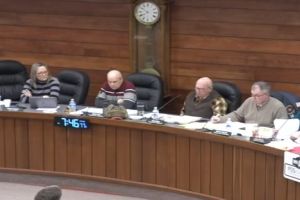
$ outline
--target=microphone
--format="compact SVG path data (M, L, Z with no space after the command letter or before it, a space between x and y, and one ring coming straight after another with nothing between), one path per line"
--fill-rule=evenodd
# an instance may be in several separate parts
M290 119L286 119L277 130L274 130L274 132L272 136L272 139L275 140L279 132L285 125L289 120Z
M158 109L159 111L166 107L168 105L175 100L180 97L182 96L180 95L175 95L177 96L173 97L165 103L160 107Z

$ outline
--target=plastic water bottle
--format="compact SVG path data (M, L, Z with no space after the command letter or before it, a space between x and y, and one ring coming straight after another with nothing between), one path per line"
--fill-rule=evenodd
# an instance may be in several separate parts
M159 111L157 107L154 107L153 111L152 112L152 119L154 122L158 122L159 120Z
M228 118L226 122L226 131L231 132L232 132L232 122L231 118Z
M77 106L75 101L72 97L72 99L70 99L69 104L69 108L70 112L72 112L76 111L77 107L76 109Z

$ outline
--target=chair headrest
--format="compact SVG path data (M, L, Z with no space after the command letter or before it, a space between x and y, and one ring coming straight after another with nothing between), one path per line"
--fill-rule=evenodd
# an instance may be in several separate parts
M89 87L89 78L87 74L83 72L74 70L63 70L57 74L57 77L60 82L60 88L59 103L67 104L71 98L74 98L77 104L83 104L85 100Z
M136 88L137 97L137 101L145 105L145 110L147 111L151 111L155 106L158 107L162 104L164 90L163 85L163 83L160 77L155 75L143 73L134 73L127 76L127 80L134 84Z
M226 99L229 105L228 106L228 112L230 112L236 109L240 106L241 100L241 94L239 88L234 84L229 82L221 81L215 81L213 86L216 91L224 98Z
M137 87L141 87L157 89L162 89L162 82L161 78L155 75L143 73L136 73L128 75L127 80L131 82Z
M2 60L4 61L0 61L0 94L3 99L8 98L16 101L19 100L23 86L26 81L28 77L27 71L24 65L17 61L11 60Z

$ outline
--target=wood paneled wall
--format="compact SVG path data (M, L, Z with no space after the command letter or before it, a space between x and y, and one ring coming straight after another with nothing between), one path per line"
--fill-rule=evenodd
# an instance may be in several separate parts
M300 66L300 2L292 0L174 0L171 6L171 54L170 87L173 93L179 92L184 94L194 87L195 80L202 76L209 76L216 80L225 80L238 84L245 98L249 93L250 85L257 80L265 80L271 82L274 89L290 91L300 95L300 81L298 77L298 73ZM131 8L131 0L29 0L12 0L8 1L0 0L0 59L13 59L21 62L28 66L37 61L42 61L50 65L54 74L64 68L77 69L87 71L91 79L91 84L87 104L92 104L101 84L105 79L105 74L108 69L115 67L127 74L134 70L130 64L129 39L129 19ZM182 103L182 99L177 102L178 106Z
M0 59L13 59L21 62L28 66L37 61L41 61L47 63L50 67L53 74L64 68L69 68L87 71L91 79L91 84L87 102L92 104L101 84L105 79L105 74L108 68L117 68L127 73L132 71L129 62L129 19L130 7L129 0L43 0L39 1L33 0L12 0L10 1L0 0Z
M176 0L172 10L171 39L171 58L172 88L175 89L187 90L193 88L194 84L198 77L204 76L208 76L216 80L223 80L232 82L237 84L242 91L244 98L249 94L250 86L254 81L263 80L271 82L274 89L290 91L300 95L300 80L298 74L300 66L300 16L299 12L300 6L300 1L270 0L227 0L223 1L215 0Z

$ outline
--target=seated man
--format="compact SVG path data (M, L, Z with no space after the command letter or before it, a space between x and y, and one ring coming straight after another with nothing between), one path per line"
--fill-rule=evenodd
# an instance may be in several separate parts
M102 108L106 107L111 104L116 104L123 105L125 108L130 109L134 109L136 105L137 98L135 88L135 86L131 83L129 81L123 80L123 77L120 71L116 70L112 70L107 73L107 80L103 85L100 90L96 98L95 105L96 107L100 107Z
M282 102L270 96L271 87L268 83L261 81L254 83L251 88L252 97L247 98L241 106L237 110L230 113L224 116L213 116L212 119L213 122L225 122L230 117L232 121L236 121L248 123L256 123L261 126L273 127L273 121L276 119L287 119L288 115L285 107Z
M213 83L211 79L207 77L203 77L203 78L198 79L195 85L195 90L189 93L186 98L182 110L181 114L189 115L194 116L199 116L205 118L209 118L214 115L222 115L226 114L227 106L227 104L225 100L217 91L213 90Z

